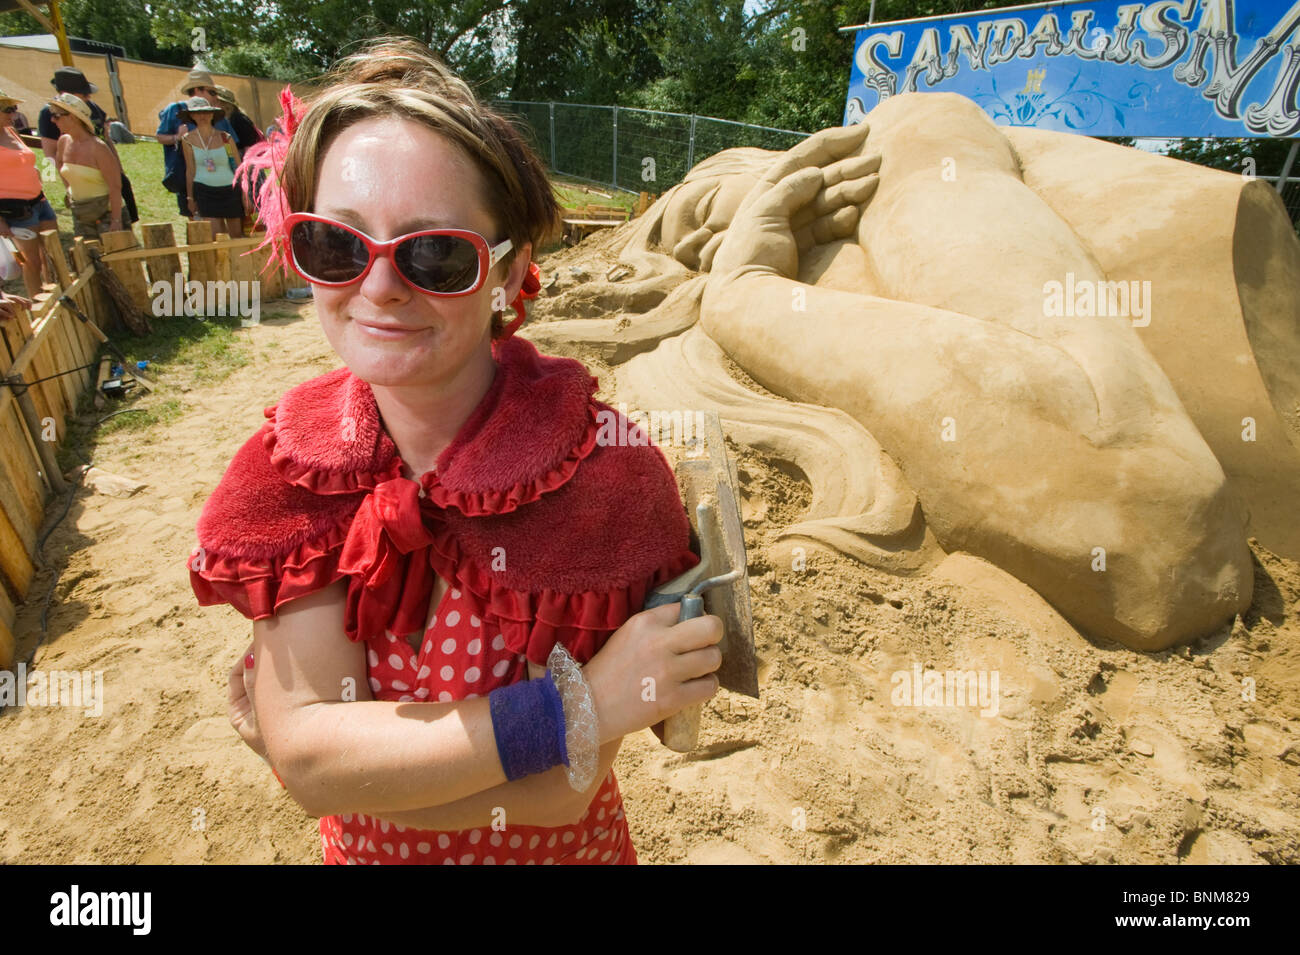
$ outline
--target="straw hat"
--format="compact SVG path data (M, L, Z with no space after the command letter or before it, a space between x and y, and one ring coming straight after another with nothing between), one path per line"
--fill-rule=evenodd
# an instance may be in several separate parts
M89 106L77 96L67 92L58 94L48 101L48 105L62 110L74 116L83 123L89 131L94 132L94 127L91 112Z
M223 102L232 105L237 109L241 108L233 92L229 89L223 86L218 85L213 87L217 92L219 100Z
M21 100L7 95L0 89L0 109L3 109L12 106L21 104Z
M197 87L215 88L215 84L210 73L204 70L194 69L189 72L185 81L182 87L182 91L188 95Z
M181 105L184 111L192 114L197 113L220 113L224 112L222 107L213 105L207 100L199 95L188 99Z

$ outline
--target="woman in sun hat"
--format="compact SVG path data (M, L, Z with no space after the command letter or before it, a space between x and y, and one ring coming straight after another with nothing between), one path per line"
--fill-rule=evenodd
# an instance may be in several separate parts
M120 164L110 147L94 134L90 109L83 100L70 93L60 93L49 101L50 115L61 133L57 144L55 161L66 187L73 217L75 235L97 239L103 231L123 230L123 202Z
M239 158L233 137L213 126L214 119L223 114L222 107L213 104L203 97L194 96L185 103L185 115L195 123L195 128L181 138L185 158L187 201L191 215L200 215L212 223L214 234L224 233L234 239L243 235L242 222L245 211L245 197L234 184L234 174Z
M662 452L631 422L626 443L602 441L600 421L623 417L594 396L599 383L578 360L544 355L516 332L539 285L531 255L559 214L544 167L521 133L420 44L387 38L346 59L305 108L285 90L283 132L251 150L240 175L268 171L259 200L270 246L313 288L317 317L344 367L294 387L265 413L268 420L237 453L200 517L189 577L201 605L228 603L253 620L254 654L231 675L231 717L245 740L272 763L291 796L320 821L322 848L328 863L631 863L636 859L612 765L622 738L716 693L721 621L711 615L679 624L677 604L641 611L651 590L696 565L680 493Z
M168 104L159 114L159 124L156 131L156 139L163 147L164 168L163 187L176 195L180 215L189 217L188 198L186 188L184 155L180 140L194 125L185 123L184 107L191 97L200 96L213 105L220 105L212 75L205 70L195 68L189 72L180 87L184 99ZM214 122L215 128L232 135L234 131L222 116Z
M43 249L37 233L50 231L56 228L56 214L44 194L35 153L23 141L13 127L13 118L17 113L19 101L0 90L0 235L13 240L22 257L23 276L29 297L40 291L42 280Z
M248 148L264 139L263 134L246 114L241 109L234 93L225 86L216 85L217 96L223 108L226 120L234 130L236 143L241 159Z

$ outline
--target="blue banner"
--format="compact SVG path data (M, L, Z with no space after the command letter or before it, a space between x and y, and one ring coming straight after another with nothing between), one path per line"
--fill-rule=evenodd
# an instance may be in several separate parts
M862 27L857 33L844 124L858 123L882 98L908 91L945 91L965 95L980 105L996 123L1105 136L1200 137L1293 137L1300 129L1297 94L1300 83L1300 0L1157 0L1150 2L1090 0Z

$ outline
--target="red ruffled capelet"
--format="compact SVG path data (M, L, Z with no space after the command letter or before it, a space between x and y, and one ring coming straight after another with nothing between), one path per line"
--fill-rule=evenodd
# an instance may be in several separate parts
M198 545L188 559L191 584L201 606L228 603L251 620L273 616L282 605L349 576L344 629L351 640L369 640L387 631L400 636L425 628L435 574L479 596L512 650L541 665L557 639L581 662L590 658L609 635L640 609L650 590L698 563L689 546L689 527L672 471L656 446L631 442L645 434L593 395L599 383L578 360L541 355L531 343L515 336L495 346L498 368L490 388L431 471L414 480L401 476L402 462L381 423L371 387L344 367L294 387L264 413L269 420L240 448L203 510L197 526ZM597 440L616 426L630 436L625 445Z

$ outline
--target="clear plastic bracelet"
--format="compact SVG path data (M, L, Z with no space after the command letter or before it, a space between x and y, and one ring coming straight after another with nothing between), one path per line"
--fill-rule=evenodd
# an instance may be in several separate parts
M547 665L562 701L565 716L566 746L569 763L567 770L569 783L575 791L586 791L594 782L599 762L599 725L593 701L581 667L558 641L548 657Z

